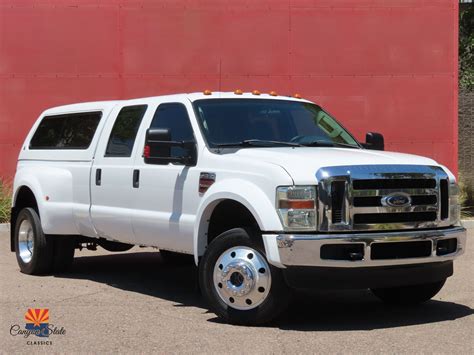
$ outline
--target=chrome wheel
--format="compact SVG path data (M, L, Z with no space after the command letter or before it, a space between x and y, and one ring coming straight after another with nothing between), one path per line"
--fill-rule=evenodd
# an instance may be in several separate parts
M269 293L271 285L271 275L270 268L265 258L258 252L252 248L244 246L238 246L227 250L219 256L214 267L213 278L215 288L220 298L230 307L240 310L249 310L257 307L265 300Z
M18 234L18 241L19 255L21 259L24 263L29 263L32 259L34 251L34 232L33 227L29 220L25 218L21 223L19 227Z

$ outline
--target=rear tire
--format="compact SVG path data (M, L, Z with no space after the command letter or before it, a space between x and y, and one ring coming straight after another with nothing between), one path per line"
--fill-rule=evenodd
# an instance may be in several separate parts
M243 325L253 325L265 323L275 318L286 309L290 299L290 290L284 281L281 270L269 264L265 256L265 251L259 235L252 230L240 228L236 228L225 232L214 239L209 245L199 264L199 278L201 291L209 306L217 315L229 323Z
M41 222L38 214L35 209L28 207L21 210L18 215L15 226L15 231L14 238L17 261L22 273L34 275L47 274L51 272L53 267L54 243L52 237L44 234L41 226Z
M416 305L428 301L440 291L444 285L446 280L442 280L442 281L431 283L388 288L371 289L373 294L385 303L395 305Z
M76 242L75 237L68 236L54 236L54 245L53 268L54 272L62 272L67 270L71 265L73 261L75 252Z

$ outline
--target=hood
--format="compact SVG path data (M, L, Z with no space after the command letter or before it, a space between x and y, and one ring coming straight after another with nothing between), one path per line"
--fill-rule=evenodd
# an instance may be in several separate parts
M317 147L284 147L280 148L251 148L239 149L235 154L240 157L248 159L254 159L278 165L287 171L292 178L295 184L314 184L316 180L315 174L320 168L332 166L365 165L419 165L440 166L433 160L425 157L414 155L401 153L360 149L335 148Z

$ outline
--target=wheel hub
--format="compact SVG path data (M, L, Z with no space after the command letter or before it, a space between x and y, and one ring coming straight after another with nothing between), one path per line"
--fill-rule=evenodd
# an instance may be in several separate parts
M29 263L33 257L34 251L34 232L30 221L25 219L21 223L19 228L18 241L19 255L21 259L24 263Z
M250 266L244 262L240 261L236 261L231 263L227 265L221 274L221 283L226 286L227 291L235 296L242 296L247 294L253 289L255 282L255 278Z
M253 248L242 246L232 248L225 251L217 260L214 269L214 285L218 295L227 305L240 310L249 310L254 308L261 304L267 297L271 286L271 275L269 265L263 256Z

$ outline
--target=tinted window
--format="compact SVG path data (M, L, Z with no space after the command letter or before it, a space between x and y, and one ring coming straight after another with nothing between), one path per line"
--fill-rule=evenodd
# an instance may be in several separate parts
M179 103L168 103L159 105L151 124L150 128L158 128L169 129L171 134L171 141L194 141L194 137L193 132L185 106ZM170 153L170 157L179 157L187 155L186 151L180 147L172 147Z
M88 112L86 113L69 114L52 116L45 116L39 125L30 143L30 149L87 149L90 145L102 115L102 112Z
M110 135L105 155L107 157L130 157L132 153L133 148L137 133L142 119L146 111L147 105L139 105L135 106L123 107L117 117Z

